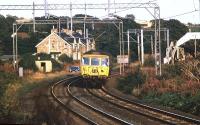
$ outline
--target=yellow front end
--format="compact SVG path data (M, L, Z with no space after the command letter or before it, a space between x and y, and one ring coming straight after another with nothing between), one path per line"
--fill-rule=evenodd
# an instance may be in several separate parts
M81 63L81 74L84 78L84 76L89 77L108 77L109 75L109 56L105 55L88 54L86 54L82 56Z
M85 65L81 66L81 75L84 76L91 76L104 77L108 77L109 75L109 66L83 66Z

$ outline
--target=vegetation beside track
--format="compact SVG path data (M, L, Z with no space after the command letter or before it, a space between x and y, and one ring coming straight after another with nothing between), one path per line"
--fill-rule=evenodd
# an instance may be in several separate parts
M164 106L190 113L195 115L200 116L200 84L198 80L200 78L199 73L198 73L200 69L199 64L200 64L198 60L191 59L191 60L186 63L182 62L183 63L177 63L174 65L163 65L162 70L162 75L160 76L156 76L154 72L155 72L153 67L141 67L138 71L137 67L136 70L132 73L127 74L126 76L117 80L118 82L117 89L127 94L131 94L148 103ZM152 61L151 64L146 64L146 66L151 66ZM193 75L188 75L188 74L192 74Z
M0 71L0 123L24 123L26 119L25 116L27 113L24 109L22 103L27 100L24 100L26 95L30 92L36 89L38 89L46 86L46 87L62 78L64 78L66 76L66 72L59 72L46 74L40 73L33 73L32 76L26 76L23 78L19 78L14 72L10 72ZM30 115L32 114L27 114Z

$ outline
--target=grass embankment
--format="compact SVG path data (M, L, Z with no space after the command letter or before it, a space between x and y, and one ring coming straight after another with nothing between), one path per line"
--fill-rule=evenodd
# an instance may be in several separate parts
M123 78L120 78L116 81L119 81L117 87L119 90L127 94L131 94L148 103L150 103L164 106L179 110L200 116L200 84L197 79L198 79L200 74L198 73L200 68L199 66L200 64L192 63L195 64L192 68L192 64L188 66L183 64L169 65L164 65L162 70L163 72L162 76L155 76L153 72L154 72L153 68L147 68L143 67L136 70L132 73L130 73Z
M22 123L20 122L24 121L24 112L27 112L25 111L21 111L22 107L19 106L21 106L20 104L25 100L22 100L25 95L35 89L37 89L43 87L48 86L54 82L55 82L64 77L65 75L66 77L66 72L59 72L46 74L38 73L33 73L33 74L29 76L25 76L24 78L19 78L15 73L11 72L0 71L0 123Z

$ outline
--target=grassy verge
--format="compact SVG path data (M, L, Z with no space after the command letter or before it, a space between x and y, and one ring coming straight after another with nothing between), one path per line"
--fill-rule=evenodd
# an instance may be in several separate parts
M26 100L22 100L24 96L35 89L41 88L49 85L65 77L67 75L64 73L59 73L59 72L52 74L43 74L37 73L32 75L32 77L28 76L29 77L19 78L15 73L7 72L0 72L0 123L20 123L21 120L22 122L24 117L23 114L25 114L21 110L20 103Z
M154 92L149 92L148 94L144 95L142 99L146 102L149 103L153 104L160 105L168 107L172 107L174 109L179 110L196 115L200 116L200 91L198 91L196 95L188 94L171 93L169 92L161 94L158 94Z
M36 88L39 88L51 85L51 84L56 82L57 81L58 81L63 78L66 77L66 74L61 74L61 75L58 73L59 74L49 77L48 74L44 75L43 77L39 79L31 78L30 77L25 79L22 83L23 85L18 92L19 97L20 97L26 94Z

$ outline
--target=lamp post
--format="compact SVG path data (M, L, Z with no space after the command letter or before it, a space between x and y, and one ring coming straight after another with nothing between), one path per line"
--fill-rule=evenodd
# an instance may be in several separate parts
M17 23L13 23L13 34L11 36L13 40L13 64L14 70L18 70L18 43L17 36L17 32L21 27L23 24L22 24L18 27L17 28Z
M15 33L16 35L15 30L15 25L13 23L13 34L11 36L13 40L13 65L14 71L16 69L15 65L16 61L14 60L16 60L15 55Z

